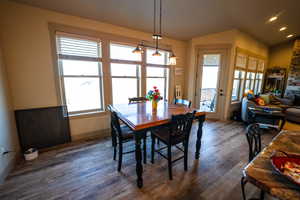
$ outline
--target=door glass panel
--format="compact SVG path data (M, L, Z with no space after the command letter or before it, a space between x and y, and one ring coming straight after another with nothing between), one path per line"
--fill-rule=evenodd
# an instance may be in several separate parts
M218 83L218 77L220 65L220 61L221 55L219 54L204 54L203 56L202 77L202 84L200 90L200 109L201 111L210 112L216 112Z

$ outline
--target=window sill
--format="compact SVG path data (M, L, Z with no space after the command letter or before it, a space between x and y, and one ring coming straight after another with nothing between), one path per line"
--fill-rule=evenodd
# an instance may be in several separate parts
M91 112L78 113L74 114L69 114L69 118L72 119L76 119L89 118L102 116L106 116L108 112L106 111L95 111Z

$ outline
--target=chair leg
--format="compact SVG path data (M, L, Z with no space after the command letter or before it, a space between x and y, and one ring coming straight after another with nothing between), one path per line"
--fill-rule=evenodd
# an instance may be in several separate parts
M171 181L173 179L172 174L172 164L171 149L171 145L168 145L168 164L169 178Z
M260 195L260 200L264 200L265 193L262 189Z
M143 152L144 156L143 154L144 160L144 164L148 163L147 162L147 139L145 134L145 137L143 139Z
M118 171L121 171L122 162L123 152L123 144L121 139L119 139L119 153L118 151L119 155L118 166Z
M246 200L245 191L245 186L247 182L247 181L244 176L241 178L241 184L242 194L243 200Z
M188 146L187 142L184 142L184 170L187 171L188 167Z
M116 145L112 147L114 148L113 160L116 160L116 155L117 151L116 147L117 149Z
M151 163L154 164L154 160L155 146L155 138L152 134L151 137Z

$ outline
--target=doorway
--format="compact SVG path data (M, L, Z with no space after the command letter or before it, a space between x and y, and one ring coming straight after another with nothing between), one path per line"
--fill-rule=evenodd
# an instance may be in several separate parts
M207 113L207 118L220 120L224 117L225 103L225 92L226 88L225 77L224 77L226 69L226 56L227 50L223 49L216 49L212 50L203 50L199 51L198 56L198 61L197 78L196 95L196 105L199 110Z

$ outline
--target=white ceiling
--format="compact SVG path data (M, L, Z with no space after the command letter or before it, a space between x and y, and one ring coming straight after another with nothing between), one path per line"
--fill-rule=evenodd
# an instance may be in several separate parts
M197 36L224 31L229 29L236 28L248 33L268 45L273 45L286 41L286 35L292 33L296 35L300 35L300 0L163 0L163 35L182 40L187 40ZM153 0L13 0L15 1L68 14L84 17L130 28L148 32L152 32L153 24ZM280 13L279 19L272 23L266 23L269 17ZM287 30L283 32L277 31L283 25L288 26Z

